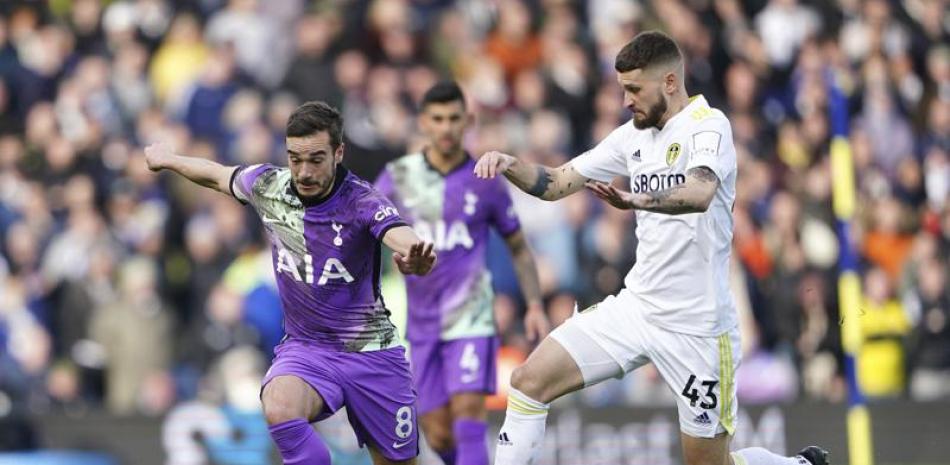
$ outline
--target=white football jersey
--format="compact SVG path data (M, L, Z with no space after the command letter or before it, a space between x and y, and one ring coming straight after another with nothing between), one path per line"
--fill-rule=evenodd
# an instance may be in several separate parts
M737 318L728 280L733 230L732 208L735 200L736 172L736 154L729 121L721 111L711 108L702 96L692 98L687 106L668 121L662 130L654 128L638 130L631 121L617 128L595 147L570 162L582 176L606 182L618 176L629 176L631 191L635 193L660 191L685 182L687 170L699 166L708 167L719 177L720 185L707 212L677 215L636 210L638 247L636 263L625 279L625 292L631 292L642 308L648 321L671 331L707 337L719 336L737 325Z

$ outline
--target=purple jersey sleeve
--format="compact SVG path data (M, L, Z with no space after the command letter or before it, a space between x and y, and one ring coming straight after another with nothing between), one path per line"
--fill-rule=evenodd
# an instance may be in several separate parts
M394 227L407 225L396 208L390 200L379 191L373 189L360 200L358 207L368 225L369 231L376 239L381 241L386 232L390 229Z
M492 191L492 197L490 215L491 221L495 228L503 237L507 237L517 232L521 229L520 222L515 212L506 181L500 178L496 178Z
M266 172L277 168L269 164L255 164L257 165L240 166L235 169L231 176L229 187L233 196L243 203L253 203L254 189L255 182Z

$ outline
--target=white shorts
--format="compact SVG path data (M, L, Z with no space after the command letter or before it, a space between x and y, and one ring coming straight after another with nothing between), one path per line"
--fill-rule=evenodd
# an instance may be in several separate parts
M642 311L637 309L637 298L625 289L616 296L610 296L601 302L574 315L550 334L567 351L581 370L586 387L613 377L618 378L652 361L676 397L681 431L691 437L710 438L723 432L734 433L737 410L735 380L734 374L740 363L740 339L738 326L717 337L703 337L673 332L656 326L645 319Z

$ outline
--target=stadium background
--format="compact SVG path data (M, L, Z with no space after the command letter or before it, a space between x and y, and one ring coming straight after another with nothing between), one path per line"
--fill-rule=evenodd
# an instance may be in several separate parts
M950 168L950 16L940 0L380 0L276 1L236 0L22 0L0 2L0 449L0 463L148 464L153 463L257 463L272 452L256 405L259 380L281 335L279 306L271 275L269 249L252 214L230 198L145 169L142 146L166 140L185 153L231 164L284 163L282 132L287 115L301 101L319 99L341 107L346 119L346 166L372 180L386 162L418 146L412 103L438 78L452 76L464 86L478 121L464 142L472 154L499 148L553 166L581 153L627 118L612 68L615 52L639 31L658 27L674 37L687 55L687 89L725 111L733 124L739 170L732 283L741 317L744 361L737 378L740 404L750 408L747 441L795 451L805 439L827 446L844 464L846 383L843 375L836 275L839 251L831 200L829 82L833 79L845 93L858 200L851 238L858 254L861 281L859 382L870 401L878 462L893 464L950 463L950 445L938 435L950 413L950 297L948 263ZM618 289L635 256L632 215L604 206L587 194L548 204L515 192L515 204L538 260L548 312L555 323ZM556 425L568 424L545 463L679 463L671 394L650 367L558 402ZM491 246L498 323L504 339L502 377L532 348L520 334L521 304L503 242ZM399 322L406 311L399 278L389 271L383 290Z

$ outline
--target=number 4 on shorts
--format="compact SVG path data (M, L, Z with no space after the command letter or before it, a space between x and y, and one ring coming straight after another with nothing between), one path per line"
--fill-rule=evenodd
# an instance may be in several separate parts
M704 400L700 403L700 407L707 410L716 408L718 404L717 396L713 393L713 389L719 382L712 379L699 383L706 388L705 398L711 399L711 403ZM697 376L691 374L681 394L685 397L690 400L690 405L695 407L701 396L699 394L697 389L693 387L696 377Z

